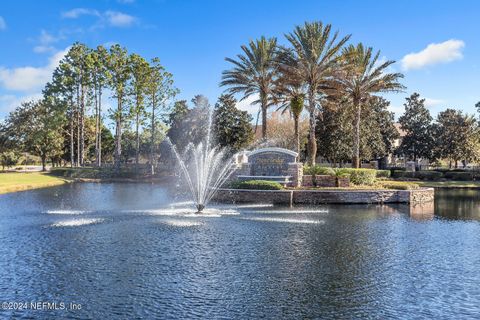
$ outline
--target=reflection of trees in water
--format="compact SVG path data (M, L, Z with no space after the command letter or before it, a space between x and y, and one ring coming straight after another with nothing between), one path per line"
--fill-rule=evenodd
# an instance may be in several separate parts
M452 189L436 189L435 194L435 215L445 218L457 220L468 219L480 220L480 190L470 189L458 189L460 190Z

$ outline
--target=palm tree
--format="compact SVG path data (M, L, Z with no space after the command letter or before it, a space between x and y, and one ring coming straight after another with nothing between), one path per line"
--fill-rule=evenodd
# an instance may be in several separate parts
M405 88L404 86L399 83L399 79L404 77L402 73L386 73L387 68L395 62L390 60L385 62L379 61L380 50L374 56L372 47L364 47L361 43L355 46L350 45L342 50L342 62L344 62L344 69L339 73L339 77L336 80L339 87L339 93L350 100L355 112L354 123L354 138L352 160L352 166L356 168L360 168L360 160L359 156L360 148L360 128L362 108L368 105L367 102L372 94L384 92L398 92Z
M263 36L255 41L250 41L248 46L240 46L244 54L237 55L237 59L226 58L226 60L234 65L233 69L223 71L222 76L221 86L229 86L228 91L233 94L238 93L244 93L240 101L258 93L259 99L253 102L255 104L259 103L262 114L262 137L265 141L267 134L267 108L272 105L272 92L276 75L276 64L277 42L276 38L271 38L267 39Z
M286 76L301 80L307 88L307 93L306 97L308 101L307 109L309 113L309 129L308 160L309 164L314 164L317 150L317 145L315 133L317 110L317 106L319 99L325 92L325 88L327 84L331 79L336 69L340 50L349 39L350 35L344 37L339 39L337 31L331 36L331 24L324 25L320 22L314 22L310 23L306 22L303 26L296 26L293 32L285 35L292 46L291 50L285 49L280 61L282 69Z
M293 79L288 78L280 74L280 75L276 82L274 103L280 105L277 110L282 110L282 114L288 110L293 117L294 121L294 127L296 146L295 150L300 154L300 143L299 124L299 120L300 116L303 111L304 107L304 100L305 94L304 94L300 83L292 81Z

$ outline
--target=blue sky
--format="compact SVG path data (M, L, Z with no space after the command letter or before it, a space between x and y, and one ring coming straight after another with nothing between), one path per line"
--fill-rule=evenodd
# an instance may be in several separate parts
M319 20L331 24L343 35L352 34L351 43L361 42L380 50L382 58L397 60L393 68L405 74L406 92L387 96L392 102L391 109L400 114L405 97L415 91L427 99L427 104L433 114L447 107L459 108L473 114L475 103L480 100L480 55L478 14L480 7L479 1L344 1L252 1L120 0L74 1L1 1L0 6L0 38L3 44L0 54L0 119L26 98L37 97L66 48L76 40L91 45L118 43L148 58L158 56L169 71L173 73L176 85L181 91L179 98L190 100L195 94L205 94L213 103L223 89L218 86L222 70L230 67L223 58L236 56L241 45L262 35L279 37L279 43L286 43L283 35L305 21ZM247 100L239 106L253 112L257 107L249 107Z

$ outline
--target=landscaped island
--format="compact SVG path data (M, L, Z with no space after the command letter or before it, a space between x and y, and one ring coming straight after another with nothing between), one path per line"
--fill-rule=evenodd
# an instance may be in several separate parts
M297 161L298 154L290 150L279 148L261 148L241 155L238 168L232 175L232 181L227 185L220 188L215 196L215 200L222 202L263 202L281 204L313 204L336 203L346 204L369 203L421 203L433 201L434 197L434 188L423 188L412 182L393 181L387 180L390 176L390 170L379 170L364 168L335 168L316 166L305 166Z

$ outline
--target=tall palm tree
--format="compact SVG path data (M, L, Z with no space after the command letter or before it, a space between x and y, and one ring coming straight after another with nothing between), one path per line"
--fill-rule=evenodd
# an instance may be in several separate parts
M360 150L360 128L362 108L368 105L367 102L372 94L386 92L398 92L406 88L398 80L404 77L402 73L388 73L386 69L396 61L379 61L380 50L374 56L372 47L365 47L360 43L356 45L350 45L342 50L342 62L344 62L344 67L336 80L339 85L339 93L350 100L355 112L354 123L354 140L352 154L352 166L356 168L360 168L360 160L359 156Z
M276 38L271 38L267 39L263 37L254 41L250 41L248 46L242 45L241 47L243 54L236 55L238 59L226 58L226 60L234 65L233 69L223 71L222 76L221 86L227 86L230 93L244 93L240 101L258 93L259 99L253 102L255 104L259 103L262 115L262 138L267 139L267 108L272 105L272 92L276 75L276 64L277 42Z
M285 54L282 54L281 67L286 76L301 80L305 84L307 93L306 97L308 101L307 109L309 113L309 129L308 160L309 164L314 164L317 151L317 144L315 135L316 119L319 99L325 92L325 88L327 84L331 79L336 69L341 49L351 36L349 35L339 39L338 32L331 34L331 24L324 25L320 22L314 22L310 23L306 22L303 26L296 26L293 32L285 35L292 46L292 50L283 50Z

